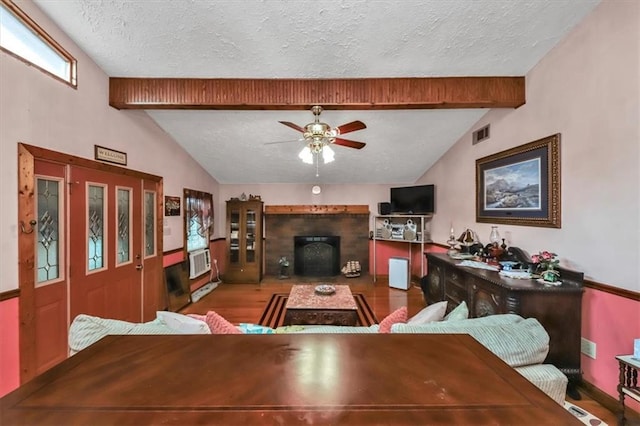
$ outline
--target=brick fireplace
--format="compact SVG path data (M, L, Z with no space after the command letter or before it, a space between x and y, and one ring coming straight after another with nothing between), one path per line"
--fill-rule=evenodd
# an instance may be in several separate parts
M286 256L290 264L287 272L293 276L296 270L295 247L294 236L339 236L339 262L340 268L349 260L359 260L363 274L368 273L369 257L369 217L368 206L265 206L265 275L279 275L280 271L279 260L282 256Z

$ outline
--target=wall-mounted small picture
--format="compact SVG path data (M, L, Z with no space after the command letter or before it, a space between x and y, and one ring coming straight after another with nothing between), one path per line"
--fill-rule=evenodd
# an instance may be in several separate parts
M165 196L165 216L180 216L180 197L176 196Z

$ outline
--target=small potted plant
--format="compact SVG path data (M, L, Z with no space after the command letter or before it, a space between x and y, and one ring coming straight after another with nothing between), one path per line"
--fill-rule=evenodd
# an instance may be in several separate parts
M532 255L531 259L533 264L535 265L535 273L546 283L559 283L560 272L556 269L559 263L556 253L546 251L542 251L537 254Z

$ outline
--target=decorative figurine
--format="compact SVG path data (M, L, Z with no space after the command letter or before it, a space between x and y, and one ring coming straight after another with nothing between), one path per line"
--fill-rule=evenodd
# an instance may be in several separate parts
M289 278L288 273L289 262L285 256L282 256L279 260L280 270L280 274L279 279L285 279Z

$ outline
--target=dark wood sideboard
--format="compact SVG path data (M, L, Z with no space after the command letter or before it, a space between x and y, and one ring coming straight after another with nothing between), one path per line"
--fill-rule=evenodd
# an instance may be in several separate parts
M527 318L536 318L550 335L550 348L545 362L552 364L562 371L569 379L569 390L575 393L575 385L580 382L582 374L580 363L581 315L581 305L583 290L583 273L560 268L562 285L556 287L543 285L534 280L504 278L494 271L459 266L460 261L454 259L443 253L426 253L428 272L426 278L422 280L421 285L427 304L445 300L449 301L448 312L464 300L469 308L469 316L473 318L496 314L511 313Z

